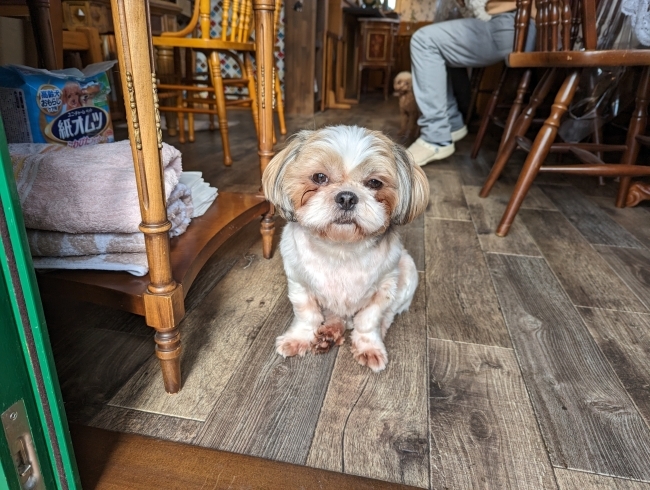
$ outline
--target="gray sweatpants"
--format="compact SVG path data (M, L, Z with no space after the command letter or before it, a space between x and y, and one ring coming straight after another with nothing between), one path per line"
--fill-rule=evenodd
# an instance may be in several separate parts
M451 132L460 129L464 123L451 87L446 67L483 67L502 61L512 51L514 35L514 11L493 16L488 22L473 18L459 19L433 24L424 27L415 32L410 42L414 94L420 110L422 114L417 122L421 128L421 138L430 143L442 143L451 142ZM528 34L527 51L533 48L535 36L535 25L531 23Z

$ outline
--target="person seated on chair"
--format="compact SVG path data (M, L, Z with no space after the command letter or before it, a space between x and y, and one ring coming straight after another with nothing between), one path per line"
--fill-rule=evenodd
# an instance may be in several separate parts
M421 129L420 137L408 148L419 166L449 157L456 151L454 143L467 136L467 129L455 98L446 67L484 67L504 60L513 48L516 1L509 0L467 0L467 7L462 0L456 0L472 13L474 17L451 20L432 24L419 29L413 34L410 44L414 95L421 113L418 122ZM525 50L532 50L535 38L534 23L530 23Z

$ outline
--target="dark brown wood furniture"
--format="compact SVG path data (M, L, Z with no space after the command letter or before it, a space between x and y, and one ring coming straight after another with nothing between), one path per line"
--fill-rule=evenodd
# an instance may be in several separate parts
M359 18L360 27L359 60L357 66L358 70L357 85L357 98L360 98L362 82L363 71L369 69L378 69L383 71L383 86L384 98L388 99L388 94L392 84L391 77L391 73L394 63L394 44L400 20L383 18L379 19L373 18Z
M30 17L41 67L50 70L63 69L63 49L61 0L0 0L0 16L13 17Z
M508 205L496 232L497 236L506 236L519 208L538 172L559 172L584 175L607 176L622 176L616 206L625 206L631 176L650 175L650 167L636 164L640 145L638 137L644 133L647 122L647 109L650 98L650 50L597 50L596 9L596 0L583 0L579 3L566 0L537 0L537 47L535 52L524 52L524 48L531 10L531 0L517 0L516 27L513 53L508 56L509 67L529 69L538 67L547 69L534 91L527 106L514 123L514 129L505 142L480 193L483 198L487 196L517 145L527 148L525 137L538 107L550 91L554 80L562 71L566 71L565 79L556 95L549 115L533 142ZM579 83L582 68L611 66L644 67L636 95L636 105L630 122L625 145L580 144L580 148L570 143L554 143L561 120L573 98ZM584 163L579 165L542 165L551 150L572 152ZM597 153L622 149L623 155L619 163L609 164L602 162ZM572 31L582 33L582 49L572 49Z
M140 278L118 272L62 271L39 274L39 281L43 294L69 296L122 309L144 316L147 324L155 329L156 354L160 361L166 392L177 393L181 387L180 358L181 349L179 324L184 315L184 298L198 272L212 254L226 239L255 218L264 215L261 227L264 255L270 258L274 227L273 218L269 211L270 205L259 195L221 193L205 215L193 221L186 233L170 240L168 234L171 225L168 221L161 172L160 154L162 139L148 8L148 3L141 0L112 0L112 12L115 29L121 77L125 92L125 103L142 217L141 230L144 234L150 274ZM260 171L264 169L272 157L273 16L274 0L254 0L253 7L257 29L256 46L258 69L261 74L257 81L259 117L259 141Z

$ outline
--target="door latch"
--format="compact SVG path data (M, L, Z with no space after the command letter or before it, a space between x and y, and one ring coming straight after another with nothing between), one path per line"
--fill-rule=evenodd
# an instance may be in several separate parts
M32 435L22 398L1 414L2 423L5 435L20 484L22 490L45 490L45 487L33 440Z

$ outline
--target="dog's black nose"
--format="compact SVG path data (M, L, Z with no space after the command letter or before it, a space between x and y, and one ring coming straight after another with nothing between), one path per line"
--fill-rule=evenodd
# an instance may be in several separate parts
M356 204L358 203L358 199L357 195L348 191L344 191L337 194L335 198L335 202L337 203L340 208L346 211L353 209Z

